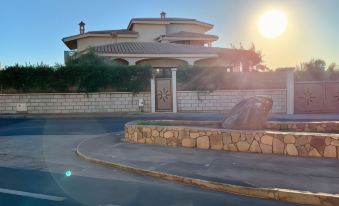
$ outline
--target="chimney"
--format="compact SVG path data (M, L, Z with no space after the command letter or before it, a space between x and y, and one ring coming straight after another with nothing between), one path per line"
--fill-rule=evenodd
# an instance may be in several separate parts
M160 13L161 19L165 19L166 17L166 13L163 11Z
M85 32L85 24L82 20L79 24L80 28L80 34L84 34Z

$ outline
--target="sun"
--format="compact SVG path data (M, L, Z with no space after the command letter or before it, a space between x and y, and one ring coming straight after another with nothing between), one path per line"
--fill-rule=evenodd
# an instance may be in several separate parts
M283 11L277 10L272 10L265 12L260 18L258 23L258 27L261 34L266 38L276 38L283 34L287 27L288 20L286 15Z

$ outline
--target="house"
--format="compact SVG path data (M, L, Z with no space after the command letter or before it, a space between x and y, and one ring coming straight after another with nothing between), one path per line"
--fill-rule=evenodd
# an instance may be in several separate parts
M93 31L85 32L85 22L80 22L80 33L76 35L63 38L64 43L71 51L86 52L88 48L93 48L97 54L111 59L117 63L128 65L150 65L155 69L157 78L151 79L152 91L152 111L172 111L176 112L176 68L182 66L223 67L230 71L242 71L243 69L250 68L250 51L244 50L212 47L213 42L218 41L218 36L207 33L215 26L195 19L181 18L167 18L165 12L161 12L160 18L135 18L131 19L127 29L111 30ZM67 59L69 52L65 52L65 59ZM171 95L163 97L165 93Z

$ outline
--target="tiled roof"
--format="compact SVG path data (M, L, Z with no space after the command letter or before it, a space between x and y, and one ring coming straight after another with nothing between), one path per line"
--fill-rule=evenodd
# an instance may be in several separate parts
M199 33L190 32L182 31L180 32L169 34L163 37L186 37L190 38L188 37L197 38L219 38L215 35L212 35Z
M94 47L94 50L99 53L125 54L214 54L225 53L234 51L234 49L221 48L211 47L206 47L193 45L189 45L169 43L147 42L122 42L120 43L116 43L105 45L98 46Z
M131 21L197 21L196 19L184 18L132 18Z
M125 29L121 29L119 30L107 30L95 31L91 31L85 33L87 34L139 34L136 32Z
M211 28L214 26L211 24L196 20L197 19L183 18L133 18L132 20L131 18L129 25L128 24L128 29L131 29L134 23L134 22L139 21L149 21L166 22L193 22L204 25L210 28Z

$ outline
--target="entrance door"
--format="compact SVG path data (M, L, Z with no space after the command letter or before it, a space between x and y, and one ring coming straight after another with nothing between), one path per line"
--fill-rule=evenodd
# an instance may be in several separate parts
M156 111L160 111L162 112L166 111L170 112L173 110L172 103L172 80L169 78L160 78L155 80L156 101Z

